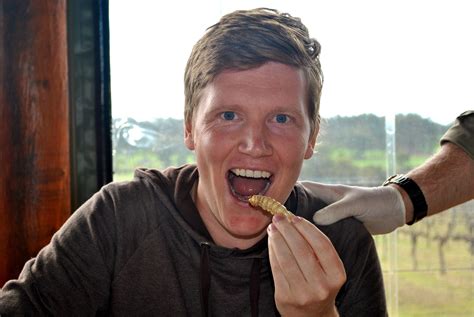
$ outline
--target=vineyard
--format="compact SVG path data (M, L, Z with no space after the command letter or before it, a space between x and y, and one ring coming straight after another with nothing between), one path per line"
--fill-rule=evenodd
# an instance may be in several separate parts
M434 216L412 226L399 229L396 233L384 236L375 236L377 247L382 264L387 291L389 295L391 287L397 289L399 316L474 316L474 200L452 209L447 213Z

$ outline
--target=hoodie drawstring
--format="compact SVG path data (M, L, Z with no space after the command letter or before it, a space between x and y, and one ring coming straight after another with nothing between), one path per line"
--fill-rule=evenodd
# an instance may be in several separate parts
M201 315L204 317L208 317L209 295L210 284L209 261L209 250L210 246L206 243L201 243L201 247L200 270L200 288L201 310Z
M258 317L258 311L259 305L258 305L260 289L260 272L262 263L262 259L260 258L255 258L252 265L250 277L250 294L251 316L254 317Z

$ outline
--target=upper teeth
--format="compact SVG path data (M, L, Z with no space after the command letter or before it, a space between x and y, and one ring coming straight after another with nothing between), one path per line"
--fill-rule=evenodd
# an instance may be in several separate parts
M238 176L248 177L257 178L269 178L271 175L272 174L266 171L253 170L245 169L232 169L231 171Z

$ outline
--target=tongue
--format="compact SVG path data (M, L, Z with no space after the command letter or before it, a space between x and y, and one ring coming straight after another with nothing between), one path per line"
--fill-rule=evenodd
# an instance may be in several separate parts
M256 179L254 178L249 178L236 176L231 179L231 185L237 194L243 196L249 196L253 195L258 194L264 190L267 184L268 180L261 178Z

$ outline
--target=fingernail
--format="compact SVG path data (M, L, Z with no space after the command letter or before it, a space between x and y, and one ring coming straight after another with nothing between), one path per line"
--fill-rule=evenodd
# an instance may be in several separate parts
M279 214L275 215L273 217L273 222L279 222L285 219L285 217Z
M277 227L272 223L271 222L267 228L268 232L273 232L277 231Z
M292 216L291 218L291 222L294 223L295 223L299 222L303 220L304 219L299 216Z

